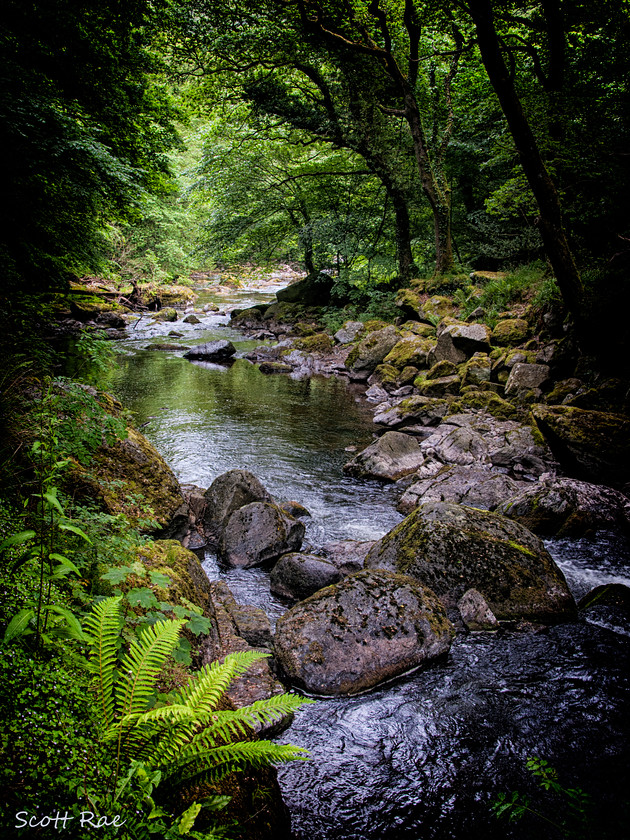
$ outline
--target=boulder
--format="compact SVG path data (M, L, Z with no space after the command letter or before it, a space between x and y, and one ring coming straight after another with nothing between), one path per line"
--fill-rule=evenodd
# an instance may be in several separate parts
M342 574L336 565L325 558L309 554L290 553L282 556L275 565L271 572L270 579L270 588L273 595L288 599L303 600L324 587L337 582L342 579Z
M437 295L432 295L421 307L419 313L420 318L434 322L441 318L451 315L455 310L453 300L449 297Z
M404 493L397 506L397 510L404 514L409 514L420 504L431 501L440 501L451 502L485 510L493 510L508 498L515 496L522 485L507 475L483 467L452 465L442 467L437 475L414 483Z
M421 396L432 398L450 395L456 395L460 392L461 381L458 375L453 374L451 375L430 379L421 375L414 380L414 385L419 392Z
M471 385L478 385L485 382L489 382L491 377L492 364L488 354L476 352L474 356L465 363L461 372L462 380L462 386Z
M474 631L495 630L499 628L499 624L494 614L491 610L483 596L476 589L471 588L462 596L457 605L460 614L463 622L470 631Z
M438 332L437 344L433 352L434 361L448 360L457 365L465 361L477 352L487 353L490 348L490 331L488 327L482 324L474 323L455 322L449 324Z
M322 549L327 559L334 564L339 569L343 576L359 571L363 568L365 557L374 544L374 541L365 541L344 540L336 542L328 543L323 545Z
M573 618L575 605L562 573L537 537L521 525L496 514L445 502L430 502L421 505L401 523L376 543L365 559L366 568L387 570L409 575L435 591L449 607L453 607L468 589L475 588L482 594L495 616L501 620L523 619L544 623L552 623Z
M401 370L405 367L411 365L419 368L426 367L428 363L428 355L435 345L435 342L429 339L418 336L411 336L413 337L404 338L397 342L390 352L384 357L384 363L391 365L396 369Z
M414 669L449 651L454 631L438 599L431 590L408 577L378 570L358 572L300 602L279 619L275 639L275 650L278 663L292 684L317 695L350 695L362 692L382 682Z
M174 308L170 307L165 307L159 311L153 316L155 320L170 322L174 322L178 319L177 312Z
M359 335L365 331L365 327L362 322L354 321L348 321L334 334L334 338L337 343L344 345L353 342Z
M273 501L271 496L255 475L248 471L239 469L235 469L218 476L204 494L206 503L203 513L204 524L211 530L222 530L231 514L236 510L250 503L258 501Z
M424 460L417 438L400 432L389 431L361 452L343 467L343 471L348 474L359 477L369 477L389 481L395 481L404 476L415 472Z
M572 406L553 406L537 405L532 407L532 414L540 430L548 442L555 456L567 472L575 477L615 485L622 485L627 482L630 471L630 418L626 415L580 409Z
M185 317L184 317L183 321L184 323L188 323L194 325L201 323L201 321L196 315L191 313Z
M423 396L412 396L402 400L394 406L387 405L380 412L377 408L374 418L374 423L391 428L420 423L425 426L437 426L448 412L449 404L446 399L435 398Z
M491 343L494 345L505 346L519 344L526 340L529 330L529 325L527 321L522 319L503 319L498 322L494 328L491 335Z
M349 354L346 361L346 368L357 378L362 378L366 379L385 358L400 339L394 326L389 326L370 333L355 346Z
M541 387L547 383L549 379L550 370L547 365L537 364L515 363L511 370L505 388L506 395L510 396L514 396L519 399L532 394L534 398L538 399L541 393Z
M497 512L518 522L537 534L578 537L589 531L616 528L627 529L630 525L630 498L613 489L568 478L553 477L528 486L516 495L510 496L497 507Z
M247 568L257 566L291 552L299 551L305 532L305 527L302 522L287 515L276 505L270 502L260 501L247 504L232 513L226 523L218 544L218 559L230 567Z
M184 358L193 359L201 359L209 361L224 362L231 359L237 351L234 345L229 340L219 340L217 341L204 343L191 348L184 354Z
M277 292L276 297L279 303L296 303L306 306L326 306L330 301L331 291L334 284L334 278L323 272L313 272L306 277Z

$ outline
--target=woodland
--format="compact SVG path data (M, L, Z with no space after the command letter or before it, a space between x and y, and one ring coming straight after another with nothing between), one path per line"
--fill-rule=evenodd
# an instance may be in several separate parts
M247 651L200 666L199 643L213 621L180 578L178 548L163 561L140 565L137 557L168 524L137 495L115 510L97 504L105 470L99 454L105 444L128 437L129 418L118 402L80 382L80 370L107 368L111 344L94 332L63 336L54 324L77 302L77 283L93 277L139 304L169 288L191 289L195 272L216 272L237 285L241 276L289 264L303 276L328 275L331 288L322 323L334 328L351 319L396 321L403 288L446 293L469 315L480 303L470 284L472 273L496 279L482 301L491 326L514 299L530 304L539 324L554 322L579 377L593 385L614 380L618 413L627 412L630 289L630 4L626 0L103 0L4 0L0 14L0 145L4 149L0 214L0 413L0 631L2 635L0 773L4 797L0 813L6 836L53 836L66 822L74 838L94 837L94 825L80 814L104 815L99 837L259 837L238 826L246 809L227 782L234 771L268 773L267 767L306 757L300 748L252 737L252 729L270 728L309 701L289 692L236 709L221 699L231 682L265 657Z

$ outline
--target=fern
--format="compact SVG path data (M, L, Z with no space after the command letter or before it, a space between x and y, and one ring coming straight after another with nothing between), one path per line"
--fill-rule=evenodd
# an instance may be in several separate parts
M109 598L96 604L92 613L84 621L84 633L92 651L92 656L89 666L96 676L98 694L99 708L104 724L108 727L113 724L114 716L114 700L113 687L119 640L122 623L120 607L122 596Z

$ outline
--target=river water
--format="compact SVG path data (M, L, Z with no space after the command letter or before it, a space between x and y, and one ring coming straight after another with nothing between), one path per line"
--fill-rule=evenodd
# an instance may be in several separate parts
M298 840L421 840L455 838L551 838L565 836L557 827L569 814L566 798L546 795L524 765L530 755L546 759L569 788L579 786L592 796L589 835L595 838L627 836L630 669L630 627L614 610L598 609L577 621L533 634L474 634L458 637L446 661L360 697L322 700L301 710L282 739L308 748L312 760L288 765L279 770L280 782ZM360 401L358 389L336 378L303 380L263 375L242 357L229 368L183 360L183 347L220 337L232 340L241 355L255 344L230 329L228 316L207 314L199 325L157 324L144 317L120 344L119 364L105 384L133 411L135 422L165 457L180 481L206 487L221 473L236 467L252 470L278 499L299 501L311 511L306 540L314 546L338 539L377 539L402 519L394 507L401 490L343 476L342 464L351 457L350 447L363 448L373 437L371 414ZM623 538L604 533L595 540L557 540L546 543L578 598L599 582L630 582L630 552ZM209 552L203 564L210 578L224 578L239 601L264 607L274 621L287 607L270 595L268 571L222 570ZM516 790L529 795L532 809L513 824L495 819L490 805L499 793ZM269 289L264 293L239 293L219 303L244 307L271 297ZM144 349L154 340L181 343L182 351L151 351ZM185 334L180 339L167 336L174 329Z

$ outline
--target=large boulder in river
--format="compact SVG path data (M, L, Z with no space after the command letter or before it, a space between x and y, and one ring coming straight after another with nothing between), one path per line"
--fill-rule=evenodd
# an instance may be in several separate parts
M236 352L235 346L229 340L220 340L201 344L193 347L184 354L184 357L188 359L195 359L218 362L225 362L231 359Z
M389 326L371 332L351 350L346 360L346 367L355 378L366 379L385 358L399 341L399 336L394 326Z
M449 607L454 606L468 589L474 588L481 593L498 619L523 619L551 624L574 616L575 605L562 573L544 547L540 539L522 526L496 514L445 502L429 502L420 506L401 523L376 543L365 559L366 568L380 568L408 575L434 590Z
M203 513L204 523L210 531L221 531L232 513L245 505L259 501L273 501L270 495L255 475L246 470L235 469L218 476L204 494L206 503L205 509Z
M578 537L591 530L618 528L627 530L630 525L630 499L614 489L568 478L553 478L528 486L515 496L509 497L497 507L497 512L518 522L537 534Z
M522 485L507 475L482 467L454 465L444 467L434 476L416 482L405 491L397 506L397 510L404 514L408 514L421 504L430 501L446 501L486 510L493 510L508 498L517 495Z
M338 567L328 559L316 555L295 553L290 553L282 556L274 566L270 576L270 589L273 594L283 598L301 600L306 598L323 588L341 580L342 575Z
M627 482L630 471L630 419L627 415L585 410L571 406L548 406L540 404L532 407L532 415L556 457L567 471L576 477L615 485Z
M343 471L348 474L360 477L369 477L389 481L395 481L404 476L415 472L423 462L425 457L416 438L401 432L389 431L361 452L353 459L344 465Z
M286 514L276 505L270 502L259 501L245 505L232 513L226 523L219 542L218 551L218 559L231 567L250 568L275 559L286 553L299 551L305 532L305 527L303 523Z
M277 292L276 297L279 302L300 304L304 306L326 306L330 301L331 291L335 280L328 274L321 272L313 272L306 277Z
M282 616L278 622L275 640L276 659L290 682L309 692L320 695L341 695L356 694L417 667L449 650L454 631L439 600L431 590L408 577L378 570L358 572L302 601Z

